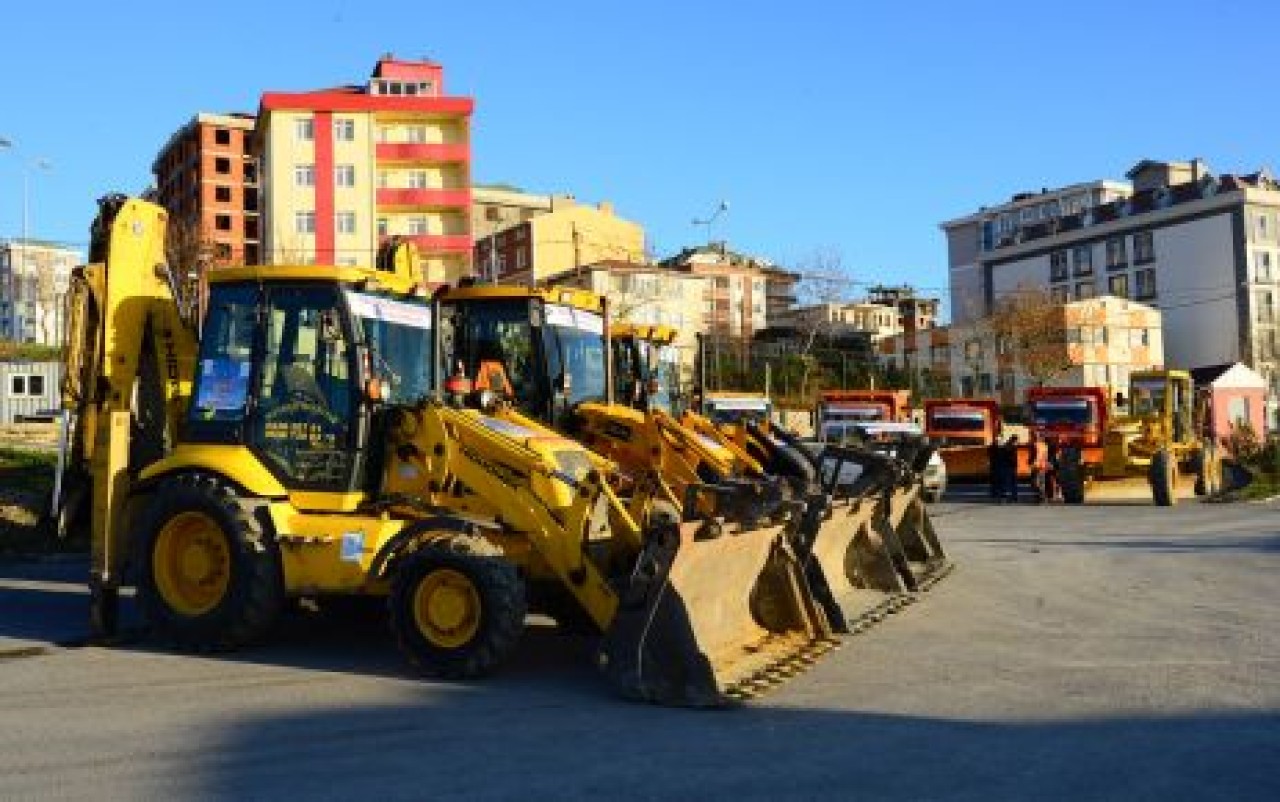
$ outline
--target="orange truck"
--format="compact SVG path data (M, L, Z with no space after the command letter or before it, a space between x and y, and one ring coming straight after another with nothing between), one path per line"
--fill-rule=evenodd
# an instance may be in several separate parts
M1027 411L1030 426L1035 435L1042 439L1055 439L1061 444L1072 444L1080 446L1083 463L1100 465L1103 459L1104 437L1108 422L1108 388L1099 386L1084 387L1034 387L1027 390Z
M1003 423L998 403L993 399L961 398L957 399L928 399L924 401L925 435L939 446L939 452L945 463L949 480L987 480L990 471L988 448L999 435Z
M865 422L903 422L908 420L910 392L906 390L851 390L847 391L825 391L820 393L815 416L815 428L821 437L824 428L832 425Z

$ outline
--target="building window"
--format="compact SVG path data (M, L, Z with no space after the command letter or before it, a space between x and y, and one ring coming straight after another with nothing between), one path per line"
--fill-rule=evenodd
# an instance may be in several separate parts
M485 208L484 214L484 218L486 221L495 222L501 220L501 210L495 206L489 206Z
M26 376L22 375L12 375L11 379L10 396L26 396Z
M1255 252L1255 281L1260 282L1271 282L1271 256L1270 252L1264 251Z
M1069 274L1068 261L1068 253L1064 250L1055 251L1050 254L1050 281L1062 281L1067 279Z
M1266 239L1268 236L1268 223L1266 214L1259 214L1257 218L1257 225L1258 239Z
M353 119L347 118L338 118L333 120L333 131L334 139L338 141L354 141L354 135L355 123Z
M230 231L232 227L231 216L223 214L215 215L215 229L219 231Z
M1074 276L1083 276L1092 275L1093 271L1092 260L1092 252L1090 246L1076 246L1073 250Z
M1124 237L1109 238L1106 242L1106 264L1108 270L1122 269L1127 267L1127 258Z
M311 234L315 233L315 212L305 211L307 212L295 212L295 229L296 233L305 234Z
M1155 270L1152 268L1145 268L1136 271L1134 275L1135 279L1135 299L1142 301L1151 300L1155 299L1157 295Z
M215 201L221 203L229 203L232 199L232 191L231 187L225 186L217 186L214 191L215 197Z
M413 170L408 172L407 177L407 187L413 189L422 189L427 188L428 184L427 173L425 170Z
M1141 264L1155 260L1153 237L1153 232L1149 231L1134 233L1133 251L1135 264Z
M1270 323L1274 322L1273 294L1270 292L1263 292L1256 295L1256 320L1261 323Z
M219 145L226 146L230 145L231 141L230 131L227 129L219 128L214 130L214 144Z
M314 140L314 120L311 118L295 119L295 139L299 141L310 141Z
M1095 295L1095 288L1093 282L1080 282L1075 285L1075 298L1079 300L1092 299Z
M988 394L992 392L992 376L988 373L981 373L978 377L978 392L981 394Z
M314 186L315 182L314 165L309 164L295 165L295 186L304 187Z
M376 223L378 236L387 236L389 231L389 220L385 217L377 217Z
M356 216L354 212L350 211L340 211L335 214L335 229L338 234L352 234L356 233Z
M407 227L408 233L416 235L428 234L429 230L427 218L422 216L416 216L407 218Z
M1066 304L1070 299L1070 287L1066 285L1059 285L1051 288L1051 300L1056 304Z
M355 187L355 166L349 165L336 165L334 169L335 173L335 186L340 187Z
M425 126L414 125L416 126L407 126L405 130L406 136L406 142L414 144L421 144L426 142L426 130Z
M231 163L229 158L223 157L217 157L214 161L214 172L221 175L228 175L231 171Z
M28 395L33 397L42 396L44 393L44 375L29 375L28 382Z
M1108 293L1119 298L1128 298L1128 278L1127 274L1116 274L1108 277Z
M528 251L524 248L519 248L516 252L516 270L525 270L528 266Z
M1145 328L1136 328L1130 330L1130 346L1149 346L1150 342L1149 330Z

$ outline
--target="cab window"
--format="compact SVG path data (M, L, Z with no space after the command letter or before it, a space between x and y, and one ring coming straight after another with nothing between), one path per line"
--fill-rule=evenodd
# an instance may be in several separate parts
M254 443L271 468L296 484L319 489L345 489L350 483L353 466L353 421L357 412L353 374L354 357L336 289L330 288L282 288L272 288L264 320L265 354L255 390L258 402L253 421Z

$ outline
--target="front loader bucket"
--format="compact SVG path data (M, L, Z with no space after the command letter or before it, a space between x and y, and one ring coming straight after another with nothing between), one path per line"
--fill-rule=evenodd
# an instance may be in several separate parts
M834 644L825 616L814 599L780 525L725 532L709 539L704 536L715 529L693 521L655 520L646 533L646 543L634 569L620 593L620 607L601 644L600 663L609 681L627 698L661 704L701 707L719 706L756 695L802 671Z
M923 488L919 481L933 454L933 446L922 439L915 444L914 450L902 449L900 453L906 461L906 471L888 499L884 503L888 509L888 524L896 534L916 585L923 590L947 575L954 566L948 559L923 500Z
M910 602L909 591L914 590L903 549L894 530L888 526L879 499L895 480L892 462L881 454L830 446L818 461L823 482L821 492L812 494L795 530L795 540L810 583L836 631L859 631Z

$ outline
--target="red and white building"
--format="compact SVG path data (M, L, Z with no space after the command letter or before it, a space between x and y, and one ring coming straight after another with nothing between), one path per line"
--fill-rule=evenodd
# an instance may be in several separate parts
M264 214L263 247L265 264L304 263L371 264L381 243L391 236L408 237L419 247L423 277L430 282L447 282L471 273L471 160L470 133L473 98L445 94L443 66L429 61L408 61L386 56L379 60L365 84L301 92L269 92L262 94L256 132L263 167L261 174Z

